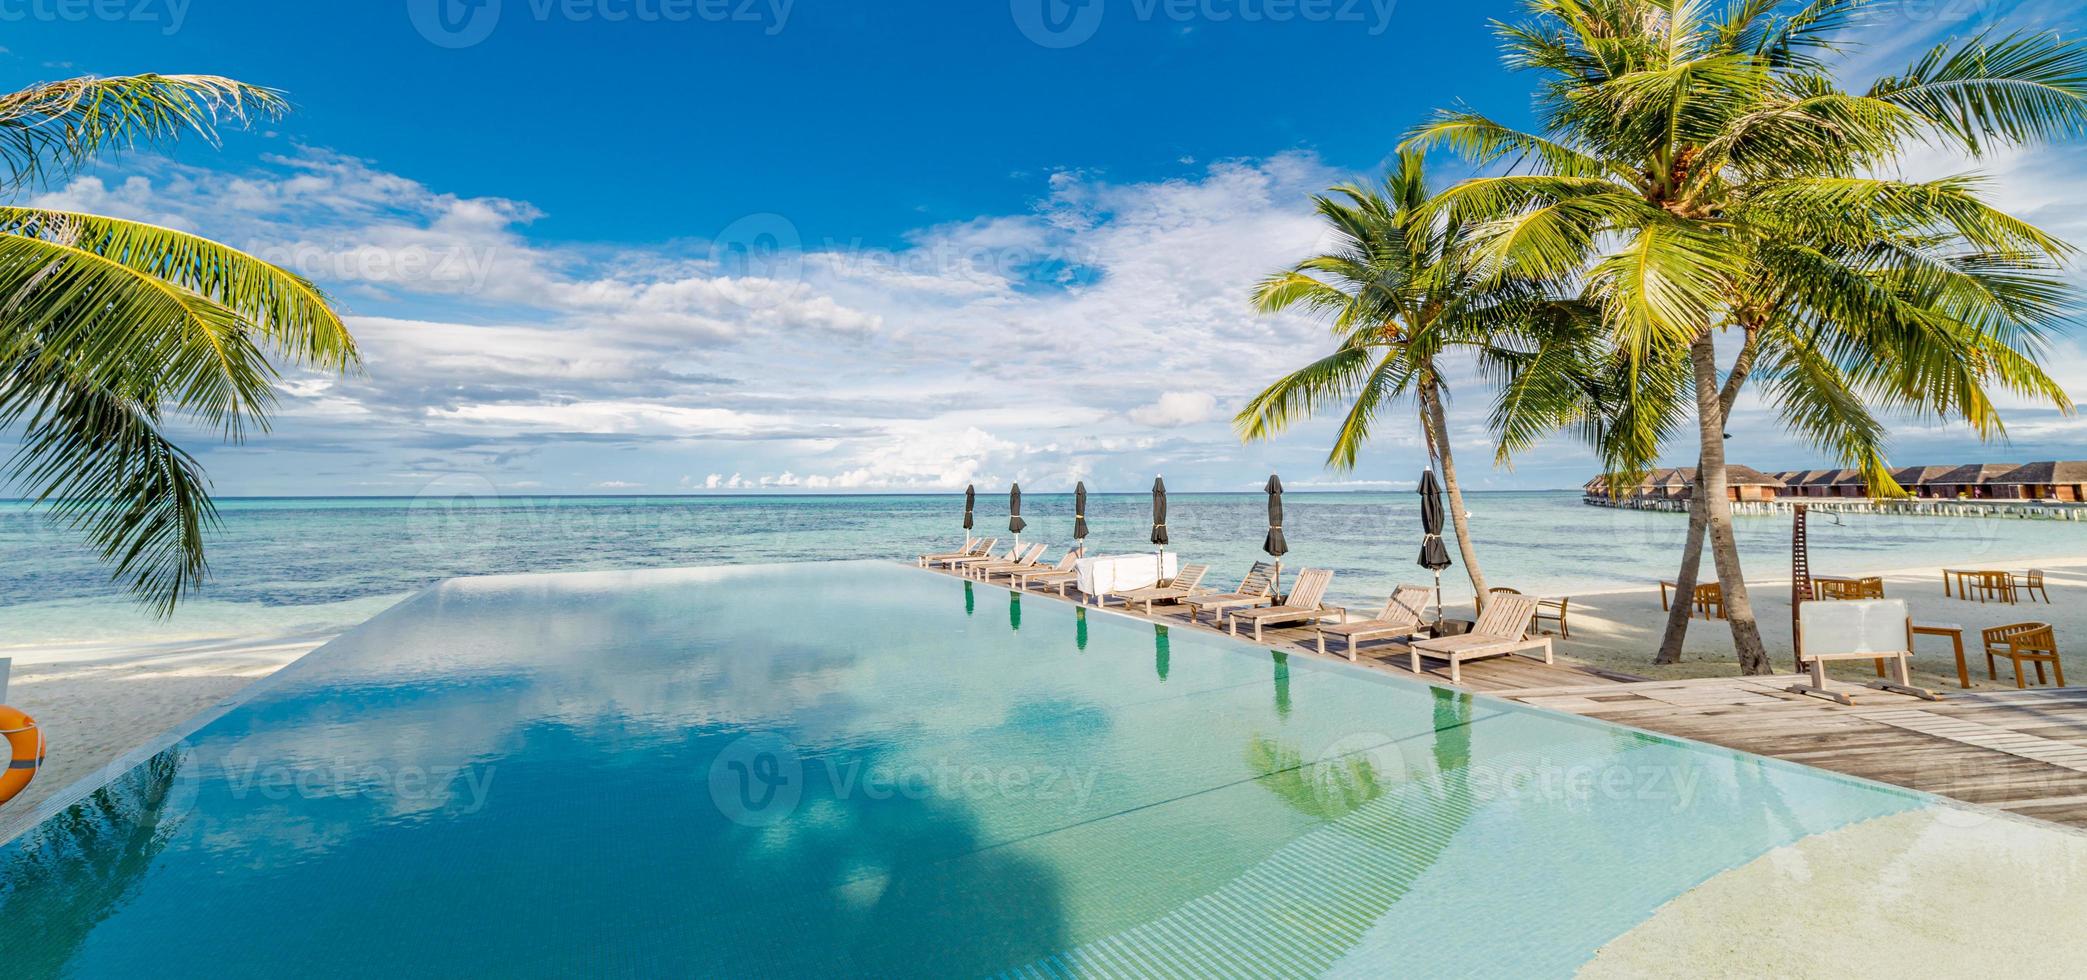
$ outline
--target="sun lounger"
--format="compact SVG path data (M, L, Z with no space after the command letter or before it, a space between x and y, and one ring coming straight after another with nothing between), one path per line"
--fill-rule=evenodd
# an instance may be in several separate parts
M1414 641L1409 646L1410 666L1414 673L1420 673L1423 655L1449 661L1451 684L1461 684L1461 664L1473 660L1541 649L1543 663L1553 663L1552 641L1548 636L1528 637L1537 609L1537 599L1529 596L1495 594L1488 599L1484 611L1469 633Z
M1424 629L1423 617L1432 592L1426 587L1401 585L1397 587L1381 613L1369 620L1319 625L1316 638L1318 653L1326 654L1326 636L1346 637L1347 642L1347 660L1357 661L1357 644L1370 640L1409 637Z
M1181 600L1181 604L1189 609L1191 623L1197 619L1202 610L1214 610L1214 622L1221 622L1226 609L1258 606L1274 603L1273 566L1267 562L1256 562L1244 578L1238 590L1227 593L1207 593L1195 595Z
M1882 677L1886 660L1895 662L1897 680L1879 680L1868 686L1931 700L1940 700L1938 693L1912 686L1909 666L1913 648L1913 629L1907 604L1903 599L1871 599L1861 600L1803 602L1798 608L1797 637L1799 662L1809 668L1811 684L1790 686L1787 690L1853 706L1854 699L1826 688L1825 663L1837 660L1874 660Z
M971 548L963 552L921 556L920 564L925 567L930 567L938 564L953 567L952 562L966 559L989 556L992 548L997 544L997 538L982 538L974 541Z
M1230 632L1236 637L1243 619L1253 624L1253 638L1257 642L1262 640L1264 626L1315 621L1338 613L1344 620L1347 612L1339 607L1323 605L1322 600L1332 574L1330 569L1306 569L1298 575L1296 586L1282 605L1238 610L1230 614Z
M952 559L944 563L950 569L964 573L967 566L1000 563L1012 563L1019 559L1021 551L1020 546L1016 545L1003 555L996 556L989 553Z
M1202 579L1208 572L1209 566L1201 564L1188 564L1181 567L1172 579L1151 587L1126 591L1114 595L1124 600L1126 609L1142 602L1149 616L1155 604L1178 602L1196 593Z
M1076 578L1075 564L1084 552L1083 548L1076 547L1068 550L1056 565L1048 568L1037 566L1008 573L1010 581L1018 588L1025 589L1037 584L1048 585L1059 584L1061 580L1070 581Z
M966 573L981 580L986 580L992 575L1019 571L1036 568L1047 546L1042 543L1036 543L1014 561L976 564L965 569Z
M981 539L975 538L968 540L966 548L961 551L917 556L917 565L924 567L956 559L985 554L996 543L996 539Z

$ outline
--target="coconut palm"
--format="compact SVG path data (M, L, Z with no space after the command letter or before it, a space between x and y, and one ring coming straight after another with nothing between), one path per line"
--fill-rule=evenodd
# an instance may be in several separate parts
M171 420L204 425L232 442L267 424L278 364L341 372L359 364L353 340L326 299L310 282L250 255L188 233L128 220L26 206L0 206L0 424L19 433L19 448L6 464L6 477L91 542L133 593L166 614L206 573L204 534L216 520L203 470L165 431ZM277 93L221 77L144 75L59 81L0 96L0 163L15 194L64 176L105 153L195 136L214 143L218 125L280 115L287 106Z
M2087 48L2046 35L1983 35L1934 49L1900 74L1848 90L1830 65L1863 0L1746 0L1713 17L1705 3L1680 0L1528 0L1529 24L1500 27L1510 65L1539 73L1540 133L1521 132L1470 110L1445 111L1409 139L1408 148L1449 145L1486 164L1510 159L1522 166L1467 181L1441 195L1441 205L1474 221L1472 253L1500 274L1579 276L1600 312L1623 379L1610 393L1635 404L1628 416L1641 431L1614 439L1644 449L1675 419L1663 379L1685 365L1684 408L1693 412L1699 467L1693 498L1703 517L1743 670L1769 670L1742 576L1727 496L1724 443L1732 377L1719 378L1717 338L1728 331L1784 424L1864 469L1873 487L1891 492L1882 434L1868 407L1962 420L1990 438L2003 430L1990 393L1997 387L2071 408L2062 391L2036 365L2047 335L2061 324L2065 290L2054 270L2069 254L2065 244L1988 204L1975 177L1915 181L1892 176L1895 166L1915 143L1950 145L1969 153L2087 130Z
M1446 414L1447 387L1440 364L1444 353L1459 347L1477 348L1542 308L1549 298L1544 282L1522 276L1486 276L1468 262L1464 223L1429 209L1431 198L1420 153L1401 153L1379 188L1347 184L1314 198L1315 209L1329 227L1333 247L1266 278L1253 293L1253 304L1263 312L1298 310L1329 318L1338 344L1334 352L1284 376L1255 396L1235 418L1235 426L1245 440L1268 439L1298 421L1337 404L1344 410L1326 463L1337 471L1351 470L1383 413L1410 397L1426 447L1441 471L1463 563L1480 604L1488 593L1469 527Z

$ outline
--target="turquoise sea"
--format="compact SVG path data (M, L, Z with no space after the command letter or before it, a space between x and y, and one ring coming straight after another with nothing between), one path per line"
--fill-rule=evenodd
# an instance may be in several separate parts
M197 639L322 636L353 626L419 588L454 575L905 557L962 541L957 495L824 496L522 497L479 496L401 498L265 498L221 500L222 526L209 545L213 576L206 590L167 621L156 621L124 597L81 541L23 503L0 503L0 648L191 643ZM1474 535L1490 584L1552 594L1607 590L1652 583L1673 573L1686 520L1682 515L1589 507L1573 492L1493 492L1468 495ZM1850 517L1813 521L1813 564L1821 573L1846 573L1952 562L2000 562L2087 555L2087 526L2011 519ZM1418 499L1410 492L1288 494L1286 567L1331 566L1336 597L1365 602L1403 581L1424 582L1427 574L1413 564L1419 545ZM1213 580L1236 579L1257 556L1265 525L1265 499L1260 493L1176 494L1170 495L1171 550L1214 565ZM1148 551L1149 495L1093 494L1089 503L1090 543L1098 554ZM1751 577L1774 578L1788 574L1789 518L1748 517L1739 526ZM1053 556L1071 537L1070 495L1026 494L1027 540L1049 542ZM1007 539L1005 495L980 492L977 528ZM1446 599L1469 594L1459 567L1444 576Z

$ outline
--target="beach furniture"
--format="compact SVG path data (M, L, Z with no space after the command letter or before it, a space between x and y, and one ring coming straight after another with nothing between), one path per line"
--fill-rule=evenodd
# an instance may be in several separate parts
M1347 660L1356 661L1358 644L1369 640L1409 637L1424 629L1423 617L1432 593L1428 587L1400 585L1395 590L1380 613L1368 620L1317 625L1316 642L1319 654L1326 654L1326 636L1344 637L1347 642Z
M1899 599L1867 599L1832 602L1805 602L1799 606L1797 625L1798 662L1809 669L1811 684L1791 686L1786 690L1853 706L1854 699L1826 688L1826 663L1838 660L1875 660L1880 678L1886 677L1886 665L1889 661L1896 680L1881 679L1867 686L1931 700L1941 700L1938 693L1911 685L1910 668L1913 646L1913 627L1906 601Z
M1697 585L1694 589L1691 605L1695 612L1701 613L1708 619L1724 619L1721 586L1715 582ZM1660 583L1661 591L1662 612L1670 609L1669 589L1678 590L1678 583L1664 580Z
M982 538L975 541L970 549L964 552L922 556L920 562L922 566L929 567L940 564L953 568L953 562L990 555L991 550L997 543L997 538Z
M1567 623L1570 597L1538 597L1535 621L1537 631L1542 632L1546 622L1556 623L1561 637L1569 638L1569 629ZM1522 595L1521 591L1510 588L1501 587L1489 589L1489 593L1515 595ZM1667 607L1665 583L1662 585L1663 612Z
M2029 569L2024 573L2012 576L2012 589L2019 595L2037 594L2046 604L2051 602L2045 583L2044 571L2036 569Z
M1924 624L1914 623L1910 631L1916 636L1931 636L1949 639L1952 644L1955 663L1961 688L1969 688L1970 684L1963 635L1963 628L1960 624L1940 623Z
M984 539L972 538L967 540L966 547L961 551L920 555L917 559L917 564L922 567L951 560L985 553L995 543L995 539Z
M1084 557L1075 564L1077 575L1075 585L1084 597L1091 597L1099 604L1109 595L1157 585L1175 577L1179 556L1171 551L1163 554L1147 552L1125 555Z
M1214 622L1221 622L1226 609L1257 606L1274 603L1273 564L1257 560L1244 578L1236 591L1225 593L1203 593L1182 600L1181 604L1189 609L1191 623L1196 620L1202 610L1214 611Z
M1031 568L1036 566L1047 546L1043 543L1035 543L1015 557L1006 561L973 563L964 568L964 573L981 580L986 579L990 574Z
M1487 603L1483 612L1468 633L1414 641L1409 644L1410 667L1415 674L1421 673L1423 655L1449 661L1451 684L1461 684L1461 665L1467 661L1537 650L1542 651L1542 661L1548 665L1554 662L1551 640L1545 636L1529 637L1528 633L1535 618L1537 602L1533 597L1514 595L1495 595Z
M1815 576L1813 580L1815 593L1818 598L1826 600L1853 600L1885 598L1883 579L1878 577Z
M1165 582L1149 587L1112 594L1124 600L1126 609L1142 602L1149 616L1155 604L1177 602L1194 594L1200 586L1200 581L1208 572L1210 566L1202 564L1188 564L1182 566L1177 574Z
M2011 660L2018 689L2027 687L2023 667L2024 661L2035 664L2039 684L2047 682L2043 664L2050 663L2057 687L2066 686L2055 642L2055 633L2052 624L2037 622L2024 622L1986 629L1982 632L1989 671L1989 679L1997 679L1996 659L2002 656Z
M1323 605L1322 601L1333 572L1327 569L1307 569L1299 573L1295 587L1282 604L1267 607L1239 609L1229 614L1231 635L1238 636L1242 618L1253 625L1253 640L1261 642L1264 628L1271 625L1315 621L1337 613L1345 620L1347 612L1339 607Z
M1063 583L1072 581L1075 576L1074 565L1084 553L1084 548L1075 547L1068 550L1055 565L1047 568L1039 566L1009 572L1009 579L1016 587L1025 589L1036 584L1060 584L1062 595Z
M990 550L981 554L950 559L942 564L953 570L964 572L968 566L999 563L1012 563L1020 558L1021 550L1020 545L1014 545L1005 555L996 556L991 554Z

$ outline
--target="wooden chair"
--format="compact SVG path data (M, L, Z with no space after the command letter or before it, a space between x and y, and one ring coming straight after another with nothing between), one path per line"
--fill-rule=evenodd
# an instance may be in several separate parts
M1451 684L1460 684L1462 662L1540 649L1543 663L1554 663L1550 638L1527 636L1536 613L1537 599L1525 596L1499 593L1486 604L1485 609L1469 633L1415 641L1409 645L1410 667L1416 675L1422 671L1422 654L1449 661Z
M2039 685L2046 682L2044 663L2050 663L2058 687L2066 686L2056 645L2054 629L2049 623L2025 622L1986 629L1982 632L1989 669L1989 679L1997 680L1996 658L2005 657L2011 660L2018 689L2027 687L2023 666L2025 661L2035 664Z
M2019 575L2011 575L2011 587L2019 595L2030 594L2039 595L2044 602L2051 603L2045 582L2044 571L2036 569L2030 569Z
M1208 574L1209 566L1204 564L1189 564L1181 566L1172 579L1154 586L1117 593L1117 597L1123 599L1126 609L1143 602L1147 615L1151 614L1154 604L1178 602L1195 594L1200 586L1200 580Z
M1543 624L1547 622L1556 622L1560 636L1569 639L1569 630L1567 624L1569 597L1559 598L1537 598L1537 610L1534 620L1536 632L1543 633ZM1488 590L1490 594L1505 595L1523 595L1518 590L1504 587L1496 587ZM1663 601L1663 611L1668 607Z
M1189 609L1191 622L1195 622L1202 610L1213 610L1213 623L1221 623L1226 609L1252 607L1274 603L1273 564L1258 560L1243 579L1238 590L1228 593L1202 593L1181 600L1181 604Z
M1868 599L1862 600L1804 602L1799 607L1797 634L1799 662L1809 668L1811 684L1789 686L1788 691L1853 705L1854 699L1826 688L1826 663L1838 660L1873 660L1881 666L1887 661L1895 664L1896 680L1882 679L1867 686L1931 700L1940 700L1940 694L1911 685L1910 664L1913 648L1912 620L1905 600Z
M1326 654L1326 638L1329 634L1347 639L1347 660L1357 661L1357 644L1368 640L1410 637L1424 628L1423 617L1432 594L1427 587L1402 585L1397 587L1381 612L1370 620L1318 625L1316 639L1318 653Z
M1719 583L1713 582L1696 586L1694 591L1693 604L1696 611L1702 613L1706 619L1725 619L1721 587Z
M989 539L985 548L980 549L977 554L947 559L939 563L954 571L959 571L968 565L1012 562L1020 557L1020 549L1019 545L1011 546L1009 551L1003 555L995 555L991 553L991 546L995 540Z
M1976 588L1981 602L1996 600L2010 604L2016 603L2013 573L2006 571L1978 571L1973 574L1972 586Z
M1265 626L1318 620L1337 613L1345 620L1347 612L1339 607L1324 605L1322 601L1333 572L1328 569L1307 569L1299 573L1295 587L1282 605L1238 610L1229 615L1231 635L1237 636L1242 618L1253 624L1255 642L1261 642Z

